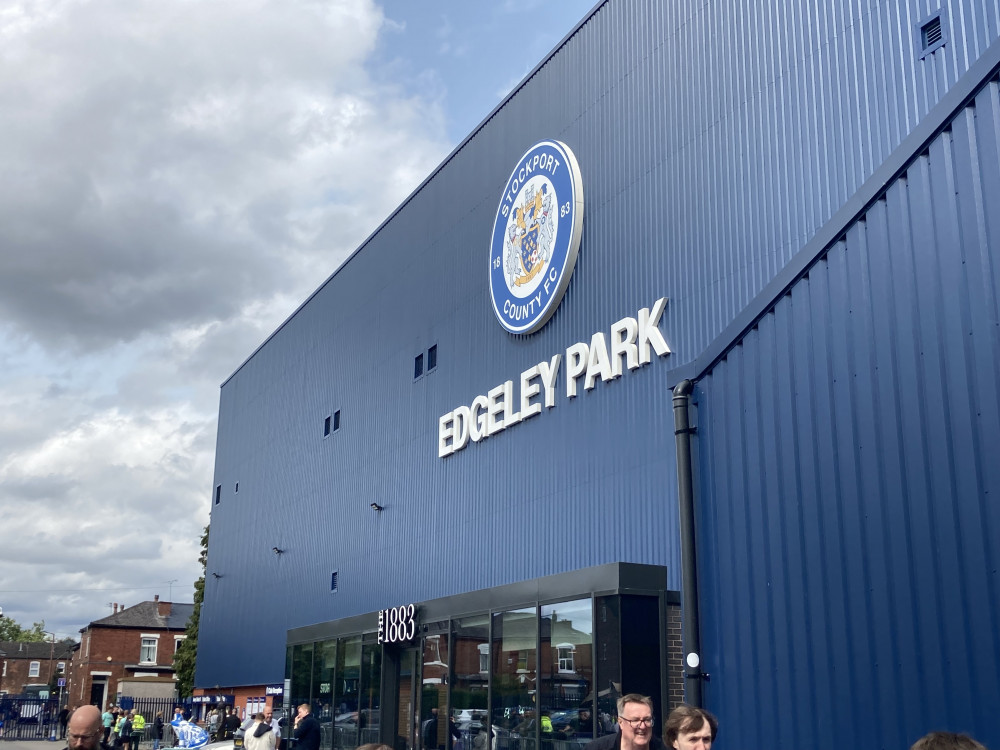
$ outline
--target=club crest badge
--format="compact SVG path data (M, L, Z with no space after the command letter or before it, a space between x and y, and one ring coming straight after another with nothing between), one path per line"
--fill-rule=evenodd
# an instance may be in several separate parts
M494 311L501 325L510 333L525 334L539 330L555 311L567 287L575 265L582 233L583 211L583 187L578 163L569 147L558 141L542 141L531 148L519 160L505 186L493 228L490 259L490 290Z

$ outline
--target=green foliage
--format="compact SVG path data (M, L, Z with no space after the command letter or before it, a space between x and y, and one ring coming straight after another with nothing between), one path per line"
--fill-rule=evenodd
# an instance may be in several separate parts
M6 616L0 619L0 641L23 642L41 642L49 640L44 631L45 621L34 623L31 628L25 628L15 621Z
M186 628L186 638L181 643L174 655L173 662L177 680L176 684L179 697L188 697L192 695L197 653L197 641L200 618L200 610L204 599L205 579L204 573L207 560L207 551L209 535L209 526L206 526L201 541L201 552L199 556L199 561L202 567L202 575L194 584L194 608Z

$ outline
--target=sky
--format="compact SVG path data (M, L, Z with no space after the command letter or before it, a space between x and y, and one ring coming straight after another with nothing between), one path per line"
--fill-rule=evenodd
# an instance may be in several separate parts
M57 638L74 637L92 621L147 599L192 602L201 533L210 516L219 386L592 9L597 0L271 0L0 0L0 608L24 626L41 621Z

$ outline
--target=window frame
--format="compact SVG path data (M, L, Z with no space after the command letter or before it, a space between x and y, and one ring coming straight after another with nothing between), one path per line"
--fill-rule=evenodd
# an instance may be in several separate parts
M158 652L159 634L141 634L140 639L140 645L139 664L157 664ZM152 659L144 658L147 654L147 649L151 646L152 650ZM152 644L147 644L148 640Z

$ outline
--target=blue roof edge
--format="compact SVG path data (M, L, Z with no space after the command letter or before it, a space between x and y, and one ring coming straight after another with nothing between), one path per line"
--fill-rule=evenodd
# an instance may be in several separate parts
M865 214L884 194L890 184L907 171L914 161L951 122L958 112L967 106L1000 70L1000 38L997 38L967 71L861 187L817 232L731 323L694 360L667 372L667 385L670 390L684 380L697 381L703 377L735 347L798 281L808 274L811 269L861 216Z

